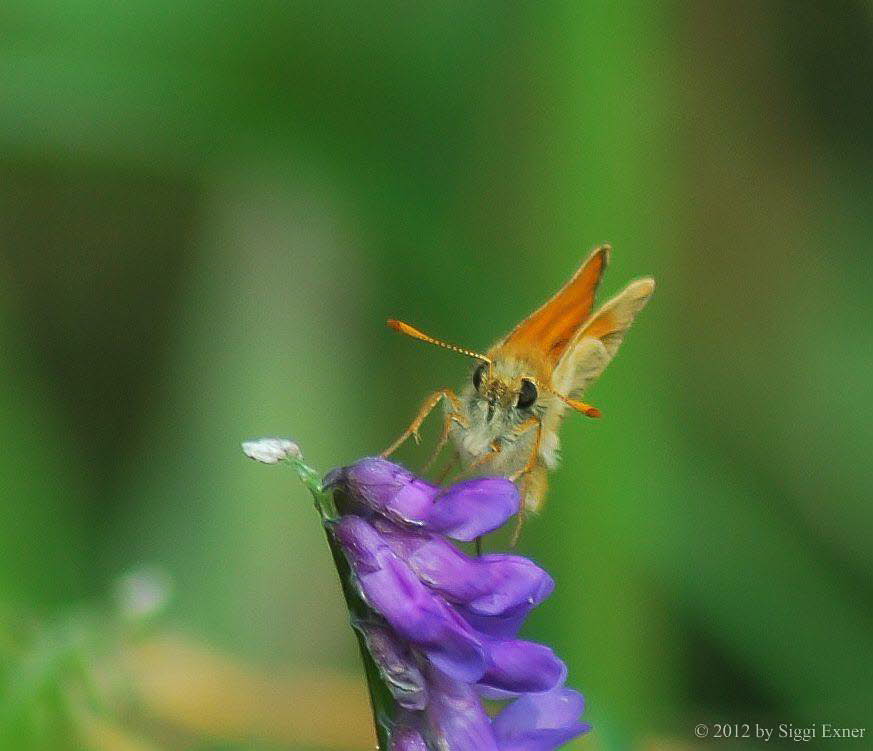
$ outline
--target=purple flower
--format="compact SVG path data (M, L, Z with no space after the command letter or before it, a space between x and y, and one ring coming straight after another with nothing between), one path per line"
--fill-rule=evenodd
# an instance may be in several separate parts
M525 557L506 554L491 554L479 557L471 557L457 549L443 537L428 532L404 530L389 522L376 519L372 523L395 553L402 558L421 580L452 603L462 605L467 612L486 617L501 617L523 611L524 615L546 598L554 588L554 580L542 569Z
M420 732L416 729L398 722L395 726L391 734L391 744L390 751L428 751L428 748Z
M346 553L362 597L373 610L384 618L397 636L416 647L445 672L460 680L474 682L483 676L486 666L486 649L471 627L441 598L425 586L402 560L396 556L374 528L363 518L345 515L333 528L334 537Z
M323 485L336 491L336 505L342 515L327 526L349 565L352 586L368 615L354 623L396 706L391 722L391 749L399 751L550 751L591 728L578 720L583 710L582 695L563 687L567 672L564 664L549 647L515 638L526 615L550 594L555 584L547 573L527 558L503 553L473 557L456 548L447 538L468 541L500 527L520 508L516 485L503 477L483 477L461 482L443 491L384 459L364 459L349 467L335 470L326 477ZM511 701L496 717L488 717L479 697Z
M447 490L443 490L422 480L398 465L383 459L373 458L362 460L346 468L334 470L325 477L324 487L342 486L348 492L352 500L384 518L402 525L422 527L461 541L469 541L495 530L519 509L519 495L513 483L503 478L482 477L456 484Z
M434 670L430 674L432 689L432 697L425 714L426 720L431 737L438 741L434 749L449 749L453 751L500 751L489 719L482 706L476 693L471 686L447 677Z
M525 695L506 707L491 723L500 751L549 751L574 738L590 731L591 726L578 720L584 710L584 700L581 694L571 689L561 688L545 693Z
M381 677L398 704L405 709L422 710L428 705L428 693L424 677L410 649L398 640L394 634L386 627L376 624L358 622L354 625L363 636L366 646L379 670Z
M548 691L563 683L566 678L567 670L565 664L557 658L552 650L544 645L513 639L489 640L487 648L487 667L485 673L477 683L482 695L495 699L508 698L528 693L536 693Z

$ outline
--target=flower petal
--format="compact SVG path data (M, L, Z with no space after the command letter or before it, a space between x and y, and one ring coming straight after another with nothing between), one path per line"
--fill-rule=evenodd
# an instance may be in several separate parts
M512 481L503 477L478 477L452 485L436 498L427 520L427 528L461 541L471 541L498 528L519 510L520 499L518 489Z
M492 729L490 720L485 712L477 695L469 685L452 679L436 670L431 670L428 675L431 688L431 698L426 711L430 734L436 748L452 751L499 751Z
M514 639L531 609L531 606L525 605L497 616L483 616L471 611L467 607L455 605L455 609L473 629L489 636L500 639Z
M374 521L374 525L395 553L403 559L423 582L451 602L464 605L465 609L478 615L499 616L509 613L517 616L522 609L525 614L547 597L554 588L554 582L546 572L531 561L520 556L505 554L492 554L474 558L459 550L442 537L424 532L404 530L385 521Z
M520 556L505 554L488 554L478 559L481 573L488 581L486 591L479 597L467 603L467 608L480 615L495 616L505 614L515 610L519 605L523 604L532 608L545 600L554 590L554 581L550 575L530 560Z
M492 640L486 644L488 663L485 674L478 682L480 693L490 698L501 699L528 693L547 692L563 684L567 674L567 667L548 646L520 640Z
M365 458L347 467L331 471L324 479L325 488L340 486L345 488L353 500L382 516L397 522L423 527L462 541L470 541L499 527L518 511L520 502L518 490L513 482L504 477L479 477L458 483L443 491L419 478L399 465L381 458Z
M428 696L424 677L409 650L388 628L375 624L356 622L354 626L363 636L368 650L376 665L385 684L400 706L412 710L423 710L427 704Z
M564 687L546 693L525 695L506 707L493 719L493 731L501 751L552 751L568 741L590 731L591 725L578 721L584 710L584 698L577 692Z
M357 579L362 597L373 609L384 617L399 637L406 640L423 651L432 663L456 679L472 682L482 677L485 669L485 650L478 636L461 617L440 598L425 587L406 564L395 555L376 530L365 519L347 515L331 527L335 539L342 548Z
M324 488L343 486L353 499L375 513L398 522L420 526L425 523L439 490L399 465L381 458L365 458L347 467L333 470L324 477Z
M409 715L400 719L395 727L391 730L390 739L390 747L389 751L429 751L424 739L417 727L418 723Z

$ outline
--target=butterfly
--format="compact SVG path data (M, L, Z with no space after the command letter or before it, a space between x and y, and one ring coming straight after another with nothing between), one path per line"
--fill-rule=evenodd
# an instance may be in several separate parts
M389 456L410 437L420 442L419 429L430 412L442 401L444 409L443 429L429 465L450 440L463 473L503 474L518 483L523 501L514 538L518 538L526 513L540 510L548 490L548 472L557 467L559 455L559 429L567 410L579 412L589 417L601 417L599 409L580 400L593 381L598 378L615 355L637 313L646 305L654 290L653 278L636 279L593 313L595 295L610 256L611 246L605 245L594 250L568 282L540 308L533 312L483 354L439 340L404 322L389 318L388 326L413 338L463 354L478 361L460 392L443 388L429 395L409 427L381 456Z

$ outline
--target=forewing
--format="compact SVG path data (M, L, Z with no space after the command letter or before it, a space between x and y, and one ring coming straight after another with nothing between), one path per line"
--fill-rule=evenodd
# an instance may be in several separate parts
M602 246L593 252L568 283L545 304L525 319L498 345L503 354L524 358L535 352L553 367L558 362L580 326L590 316L597 287L608 262L610 246Z
M553 383L557 390L567 396L579 397L603 371L615 355L636 315L647 303L654 289L654 279L646 278L632 282L624 290L601 307L577 332L566 348L553 373Z

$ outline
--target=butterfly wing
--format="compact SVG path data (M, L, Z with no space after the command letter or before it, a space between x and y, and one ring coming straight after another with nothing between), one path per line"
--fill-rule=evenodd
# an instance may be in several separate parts
M578 398L603 371L615 355L636 315L647 303L654 289L654 279L644 278L631 283L621 292L605 304L579 328L565 349L553 373L553 384L560 393Z
M580 326L591 314L596 290L608 261L610 246L604 245L594 251L565 286L546 303L516 326L498 346L501 354L529 360L533 354L546 363L549 371L558 363Z

